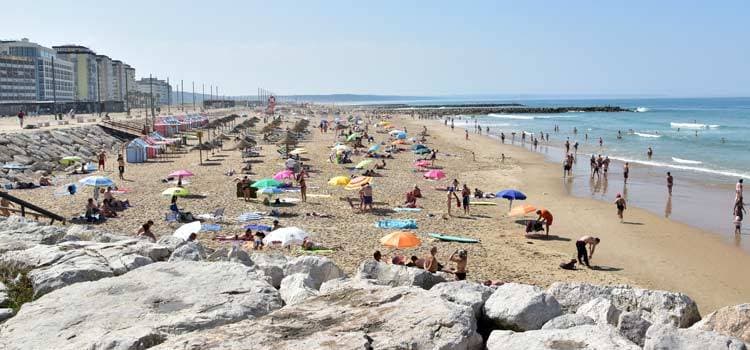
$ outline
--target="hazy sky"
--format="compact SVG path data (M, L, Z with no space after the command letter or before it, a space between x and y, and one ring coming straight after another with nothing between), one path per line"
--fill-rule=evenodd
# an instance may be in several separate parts
M187 91L190 82L220 85L222 94L255 94L257 87L265 87L282 94L355 93L426 95L447 94L651 94L676 96L721 95L750 97L750 2L746 0L728 1L556 1L262 1L149 1L29 0L2 4L1 39L27 38L47 46L69 43L80 44L135 66L138 77L152 74L161 78L184 79Z

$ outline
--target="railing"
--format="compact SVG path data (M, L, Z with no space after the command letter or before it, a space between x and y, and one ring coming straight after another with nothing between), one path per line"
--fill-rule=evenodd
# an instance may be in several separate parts
M25 217L27 213L26 210L27 208L37 213L28 213L31 215L36 217L43 216L51 219L50 224L54 224L55 220L60 221L64 226L66 222L66 218L54 213L11 195L5 192L0 192L0 197L5 199L20 206L20 210L15 209L11 208L5 208L9 210L9 211L20 212L21 216Z

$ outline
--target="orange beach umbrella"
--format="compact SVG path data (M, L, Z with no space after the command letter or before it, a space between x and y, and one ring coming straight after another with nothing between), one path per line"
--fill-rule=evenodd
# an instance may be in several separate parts
M522 216L532 212L533 212L543 208L538 208L532 205L525 204L523 205L517 206L512 209L509 213L509 216Z
M381 238L380 241L385 246L399 249L404 248L410 248L418 246L421 244L421 240L415 235L411 232L405 231L395 231Z

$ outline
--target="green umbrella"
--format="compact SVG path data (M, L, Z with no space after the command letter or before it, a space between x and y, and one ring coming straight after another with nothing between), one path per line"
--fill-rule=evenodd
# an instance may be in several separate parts
M356 165L355 168L360 169L364 168L371 164L374 161L371 159L366 159L364 160L363 160Z
M359 133L354 133L352 134L347 137L347 141L352 141L361 136Z
M76 156L66 156L68 157L63 157L60 161L61 164L64 165L68 165L82 161L82 160L80 157Z
M266 179L262 179L255 182L251 185L251 187L260 189L264 188L273 187L278 187L282 183L278 181L273 179L267 178Z

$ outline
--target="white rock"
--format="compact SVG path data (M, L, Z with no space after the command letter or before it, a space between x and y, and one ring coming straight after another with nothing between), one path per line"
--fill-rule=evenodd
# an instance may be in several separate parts
M2 307L6 306L10 302L9 297L7 293L7 287L2 283L4 282L0 281L0 307Z
M696 303L691 298L684 294L664 291L640 289L625 285L617 286L600 286L577 282L560 282L551 284L547 291L556 298L566 312L575 312L578 307L595 298L602 297L611 300L614 306L621 311L643 311L643 318L654 324L669 324L683 328L690 326L701 319Z
M175 250L180 246L186 243L187 242L183 239L179 237L172 235L165 235L161 237L157 240L157 244L167 247L170 251L174 251Z
M322 283L329 280L344 277L345 273L339 267L335 265L331 259L325 257L309 256L300 256L288 262L287 263L284 268L284 275L288 276L295 273L307 273L312 280L313 289L319 289Z
M507 283L501 286L500 285L485 303L484 308L484 316L502 329L522 331L539 329L549 320L562 314L560 306L553 296L546 293L540 288L535 286L513 283Z
M434 286L430 290L430 294L438 296L445 300L469 307L474 311L475 315L478 319L482 316L484 304L494 291L493 289L479 283L464 281L454 281L450 282L440 283Z
M634 343L640 346L644 346L645 336L647 331L651 326L650 322L642 318L640 310L635 312L624 312L620 314L617 326L619 333Z
M315 296L318 295L318 291L314 288L314 281L308 274L300 273L296 273L287 276L282 280L279 292L286 305L293 305Z
M247 266L252 266L253 262L250 257L248 253L243 250L239 245L233 245L229 252L227 256L229 261L243 264Z
M255 264L256 268L264 274L270 279L270 283L276 288L279 288L281 281L284 277L284 267L288 261L288 258L279 254L271 254L253 253L251 255L251 259Z
M2 322L12 317L13 317L14 313L13 309L9 308L0 308L0 322Z
M653 325L646 333L645 343L643 349L648 350L676 349L685 350L747 350L746 345L738 338L724 335L711 331L707 331L696 329L683 329L675 328L669 325Z
M172 262L181 261L201 261L206 260L206 253L203 247L200 243L196 242L186 242L185 244L180 246L173 251L168 261Z
M750 304L746 303L737 305L724 307L710 314L691 328L714 331L725 335L737 337L750 344Z
M493 331L488 338L486 346L487 350L613 350L640 350L640 348L621 336L611 327L606 326L584 325L566 329L553 329L529 331L518 333L510 331Z
M542 326L541 330L552 329L566 329L584 325L594 325L596 324L594 320L587 316L576 314L565 314L551 319Z
M361 263L355 278L362 279L370 279L375 280L384 285L397 286L417 286L426 289L430 289L435 285L446 281L444 277L429 272L425 270L412 267L408 267L400 265L392 265L379 262L372 260Z
M597 297L582 305L577 309L576 314L580 315L587 316L594 320L596 324L604 325L607 324L613 326L617 326L620 311L615 308L610 300L602 297Z
M482 338L476 331L476 326L472 310L444 300L416 287L385 288L380 286L364 289L342 289L329 294L311 298L300 304L290 305L256 320L240 322L209 330L191 333L169 340L151 350L180 349L366 349L415 349L473 350L482 348Z
M364 290L375 289L385 289L391 287L380 284L373 280L363 279L351 279L347 277L328 280L322 284L319 290L320 294L329 294L343 290L350 289L360 289Z
M72 285L52 292L24 305L18 314L0 326L0 348L9 350L32 349L145 349L176 335L259 317L281 307L282 301L277 291L265 282L256 280L250 268L239 264L182 261L178 263L156 263L140 268L121 276Z

